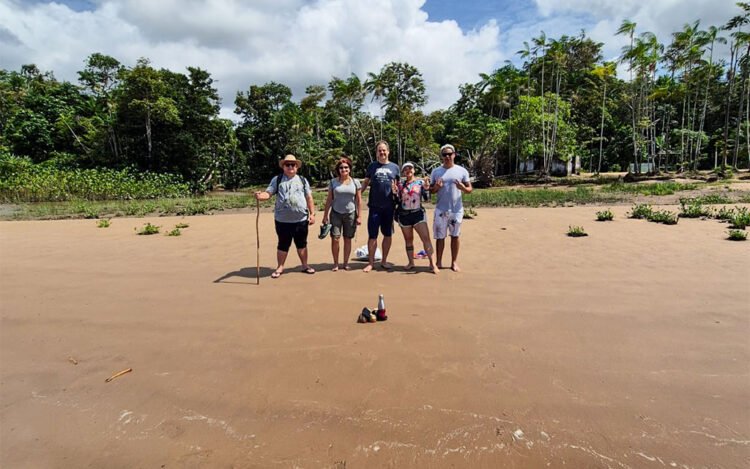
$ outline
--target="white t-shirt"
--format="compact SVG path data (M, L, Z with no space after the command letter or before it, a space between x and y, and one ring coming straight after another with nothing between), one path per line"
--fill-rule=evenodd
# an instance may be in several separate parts
M443 185L437 194L436 208L445 212L449 211L455 213L463 210L462 201L462 193L454 183L458 180L465 184L469 184L470 180L468 171L461 166L454 164L451 168L447 169L442 166L434 169L431 174L430 179L431 186L435 184L437 180L442 178Z

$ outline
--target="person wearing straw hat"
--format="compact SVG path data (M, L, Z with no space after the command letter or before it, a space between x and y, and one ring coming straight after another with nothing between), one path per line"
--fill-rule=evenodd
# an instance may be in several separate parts
M344 240L343 259L343 270L350 271L349 262L352 246L352 239L355 237L357 226L361 224L361 206L362 196L360 182L351 176L352 162L349 158L343 156L336 162L335 169L336 178L331 179L322 219L323 227L331 222L331 248L334 264L332 271L339 271L339 263L340 239L343 235Z
M284 264L293 240L302 265L302 271L308 274L314 274L315 270L308 264L307 240L309 224L313 226L315 209L310 186L303 176L296 174L303 163L293 155L289 154L279 161L279 165L283 170L283 174L274 177L265 191L254 192L256 199L261 201L268 200L272 195L276 195L274 211L275 227L278 239L277 252L277 269L272 273L271 278L279 278L284 271Z

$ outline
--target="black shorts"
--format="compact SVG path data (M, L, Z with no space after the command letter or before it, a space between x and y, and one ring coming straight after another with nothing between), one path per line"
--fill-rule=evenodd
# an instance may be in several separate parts
M401 227L412 227L420 223L427 223L426 214L424 208L418 208L420 209L408 210L402 210L404 209L398 211L398 222Z
M288 252L293 240L297 249L301 249L306 248L307 244L308 228L309 227L308 220L294 223L287 223L275 221L275 226L278 239L278 243L277 248L279 251Z

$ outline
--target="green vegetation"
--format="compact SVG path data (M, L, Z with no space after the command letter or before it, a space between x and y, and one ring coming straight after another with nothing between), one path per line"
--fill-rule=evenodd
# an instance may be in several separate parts
M189 226L189 224L185 223L177 223L179 224L175 225L175 228L181 229L188 228Z
M567 233L567 236L572 237L581 237L588 236L588 235L581 226L569 226L569 229Z
M109 219L100 219L102 220L98 220L97 227L100 228L106 228L110 227L111 223Z
M174 229L167 233L167 236L181 236L181 232L180 228L175 227Z
M464 196L464 204L472 206L526 206L530 207L547 206L556 206L568 204L585 204L604 203L618 201L620 197L596 192L589 188L576 186L575 190L559 189L496 189L476 190L469 194Z
M184 197L190 194L189 185L181 182L178 177L165 174L139 173L131 169L114 170L106 169L63 169L48 165L33 164L28 160L7 155L0 158L0 203L52 201L85 200L113 200L146 199L170 197Z
M621 192L633 194L639 194L649 196L656 196L671 195L679 191L694 190L698 188L698 184L687 184L672 182L642 183L634 184L630 184L622 182L617 182L601 188L606 192Z
M629 217L636 219L648 219L651 217L653 210L651 205L645 204L636 204L631 210Z
M728 240L737 241L745 241L747 238L747 232L742 230L734 229L728 231Z
M712 210L706 207L697 201L692 199L680 199L680 210L679 217L686 218L693 218L710 217L712 213Z
M750 225L750 210L743 207L741 208L737 207L729 220L731 227L737 229L744 229Z
M76 83L58 81L52 73L29 63L16 70L0 69L0 201L9 202L180 198L215 188L236 189L254 183L267 183L279 170L277 162L282 155L292 152L303 160L302 174L314 184L330 179L333 160L345 153L353 159L353 175L361 178L368 163L374 160L373 145L382 138L391 143L391 161L417 161L427 172L438 164L439 145L452 142L458 150L458 163L468 168L478 187L491 187L496 176L538 176L567 175L567 164L577 157L582 169L599 175L611 171L652 172L713 170L722 178L750 166L748 154L750 102L746 97L750 73L744 28L750 21L750 3L739 2L735 16L718 25L687 24L659 44L658 37L625 18L616 34L627 37L621 56L612 62L604 60L604 46L582 33L551 38L542 33L523 43L519 67L509 64L486 72L459 87L457 100L446 109L423 112L430 95L420 71L409 63L391 62L360 77L355 74L306 87L302 96L294 96L290 87L281 83L249 83L235 93L234 107L238 123L220 117L220 98L210 71L190 66L182 73L154 67L145 57L130 65L98 52L85 58ZM666 195L695 188L692 184L664 182L653 184L609 184L604 193L518 193L476 194L477 205L555 205L568 203L609 202L619 194ZM726 41L728 50L719 61L714 47ZM185 214L201 213L210 208L199 205L185 208ZM627 77L615 74L618 65L627 69ZM380 112L370 113L369 102L380 106Z
M691 204L710 205L727 204L732 203L731 199L723 195L719 194L709 194L691 198L680 198L679 200L680 204Z
M160 227L152 224L148 222L138 231L137 232L138 235L151 235L158 234L160 230Z
M596 217L597 221L612 221L614 218L614 214L608 209L605 210L596 212Z
M656 223L660 223L668 225L674 225L678 223L678 217L675 213L665 210L660 211L652 211L649 217L648 216L648 221Z

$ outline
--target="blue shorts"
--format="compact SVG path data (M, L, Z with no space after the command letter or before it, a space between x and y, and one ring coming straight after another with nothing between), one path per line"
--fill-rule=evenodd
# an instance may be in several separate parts
M386 237L391 237L393 232L394 212L392 205L391 207L382 208L372 207L369 209L368 222L368 235L369 239L377 239L378 235L378 230Z

